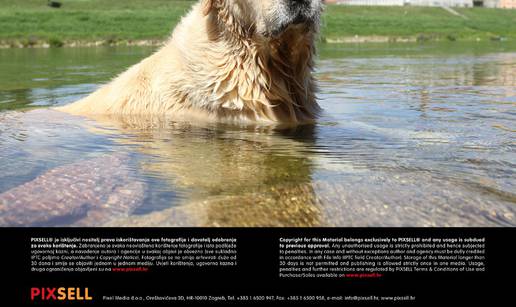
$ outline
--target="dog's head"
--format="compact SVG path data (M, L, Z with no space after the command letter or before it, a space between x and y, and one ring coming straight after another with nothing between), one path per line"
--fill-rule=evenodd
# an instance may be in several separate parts
M233 22L239 24L242 28L249 29L253 29L252 33L268 38L272 38L280 35L291 26L298 25L303 25L306 30L317 31L322 9L322 0L203 0L203 10L206 15L215 10L223 11L229 15Z

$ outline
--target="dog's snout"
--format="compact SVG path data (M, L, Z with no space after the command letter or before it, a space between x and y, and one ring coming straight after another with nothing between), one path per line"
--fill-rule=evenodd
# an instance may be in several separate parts
M308 5L310 1L311 0L288 0L292 3L290 4L297 5Z
M275 2L274 1L276 10L273 11L267 19L269 21L268 28L268 33L273 36L277 35L283 32L291 25L298 25L303 24L307 26L305 28L317 31L318 26L322 9L322 0L279 0Z
M284 3L294 11L304 11L308 12L316 9L321 6L322 0L285 0L285 2Z
M307 22L313 19L316 14L316 10L314 8L314 3L318 0L286 0L290 9L290 13L293 18L292 23L296 24L301 23Z

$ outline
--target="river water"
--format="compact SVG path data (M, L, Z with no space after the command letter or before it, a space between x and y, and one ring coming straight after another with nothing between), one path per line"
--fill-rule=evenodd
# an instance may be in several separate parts
M319 101L324 111L317 124L292 128L175 122L165 119L124 118L115 120L87 119L52 111L48 107L74 102L154 50L149 47L126 47L0 50L0 226L360 226L516 226L515 166L516 162L516 46L501 43L457 45L451 44L419 44L321 45L316 74L320 82Z

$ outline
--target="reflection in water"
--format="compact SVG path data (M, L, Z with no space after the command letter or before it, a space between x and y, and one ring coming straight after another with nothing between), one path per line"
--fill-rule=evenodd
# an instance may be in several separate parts
M457 51L427 50L424 45L398 50L375 50L376 46L369 49L349 50L347 46L325 46L317 73L321 83L320 103L326 112L317 124L297 127L247 126L172 121L162 118L122 117L81 118L46 109L19 111L20 106L64 104L91 91L97 84L148 53L150 49L125 49L58 51L59 55L22 55L26 50L0 51L0 59L18 51L24 65L0 61L0 71L20 71L17 76L28 81L11 82L8 76L0 75L0 153L0 225L219 226L516 226L515 164L516 53L470 49ZM38 72L29 68L39 64ZM62 60L55 65L53 58Z
M315 138L315 126L309 125L296 127L238 126L218 124L185 123L168 121L162 118L125 117L96 117L97 133L107 133L115 143L133 147L135 151L150 159L144 158L139 163L140 171L168 181L170 185L182 190L182 197L186 198L188 203L204 204L203 208L196 209L197 222L204 225L291 226L311 226L320 224L311 186L312 164L308 148L313 145ZM294 195L288 190L303 187L303 195ZM178 223L172 219L171 223Z

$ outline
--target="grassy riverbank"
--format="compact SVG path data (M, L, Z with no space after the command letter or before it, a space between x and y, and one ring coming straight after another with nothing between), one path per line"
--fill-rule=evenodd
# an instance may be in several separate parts
M174 26L187 11L194 1L152 0L62 0L63 6L58 9L49 8L44 0L0 0L0 46L9 47L93 45L106 44L153 44L158 43L167 37ZM516 10L482 9L483 8L455 9L461 16L454 15L441 8L403 7L356 7L329 5L324 15L321 37L323 41L332 42L398 41L435 40L453 41L498 40L516 40Z

